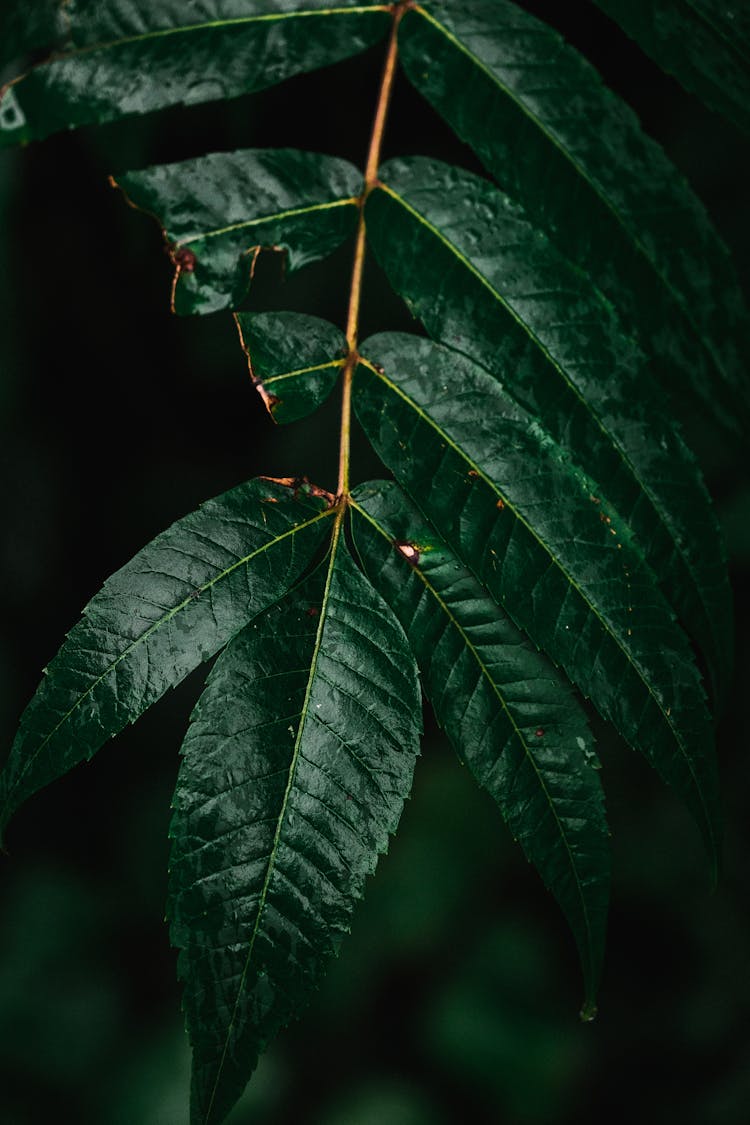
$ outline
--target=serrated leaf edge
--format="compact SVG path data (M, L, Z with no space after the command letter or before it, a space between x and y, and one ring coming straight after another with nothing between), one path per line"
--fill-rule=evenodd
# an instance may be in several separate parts
M597 961L594 955L592 930L588 908L581 881L567 835L533 755L504 698L476 648L455 616L419 566L415 565L411 568L419 577L451 623L458 631L475 660L482 674L498 699L512 729L522 747L524 755L530 762L562 838L568 857L585 920L588 962L584 969L586 984L586 1002L593 1002ZM392 545L392 538L382 526L352 498L350 502L353 509L361 515ZM489 599L493 601L491 593L485 591Z
M691 759L679 730L674 723L669 708L665 707L653 690L639 663L625 646L610 625L556 556L528 522L475 461L461 448L439 424L382 371L360 354L359 362L369 370L394 393L398 396L453 449L456 454L469 465L478 478L482 479L493 492L524 526L579 595L590 611L600 623L603 629L624 655L629 666L633 668L662 715L687 766L703 813L706 832L711 844L713 857L716 864L719 851L713 821L708 808Z
M566 147L560 143L546 127L541 119L464 44L438 19L417 3L412 10L419 14L445 36L448 41L475 64L503 94L512 100L519 109L541 132L583 179L607 209L668 292L701 345L708 354L715 368L724 373L724 365L710 341L696 325L682 296L648 253L642 241L632 228L627 225L608 197L590 177L586 170Z
M682 538L675 533L666 516L662 501L642 478L639 470L618 437L602 420L599 413L571 379L564 367L554 357L532 329L514 308L471 261L435 226L403 197L386 183L380 181L379 188L397 202L447 248L456 258L489 292L508 313L533 342L559 375L584 408L587 414L594 422L605 439L610 442L651 505L670 542L690 577L694 591L697 595L706 621L711 625L713 620L710 609L706 603L702 584L695 573L693 565ZM467 357L470 361L495 378L480 361L449 344L443 344L451 350ZM576 266L568 262L571 269L580 272ZM511 395L513 387L507 387ZM599 294L601 301L606 300Z
M197 596L212 588L241 566L246 565L265 551L310 526L331 515L333 510L329 509L291 528L267 542L248 555L238 560L186 597L146 630L142 635L132 642L127 647L89 686L76 700L73 706L66 712L27 758L26 762L6 792L3 806L0 812L0 827L7 821L8 809L12 810L11 796L18 788L31 767L48 743L91 694L131 652L174 617ZM23 733L23 726L18 731L17 740Z
M306 726L309 710L309 702L322 641L323 632L326 620L334 569L341 536L343 512L338 511L330 547L330 557L304 699L301 711L301 719L297 732L288 773L288 780L283 797L269 856L264 881L258 902L255 923L249 942L249 946L232 1013L227 1030L222 1054L217 1070L205 1117L206 1123L210 1119L213 1105L217 1094L245 982L250 966L256 938L259 930L269 886L273 875L280 836L289 798L295 777L303 733Z

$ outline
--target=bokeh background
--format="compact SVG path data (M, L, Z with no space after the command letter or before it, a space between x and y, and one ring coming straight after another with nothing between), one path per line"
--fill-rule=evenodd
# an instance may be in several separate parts
M580 980L573 945L558 911L512 842L490 800L476 788L430 720L412 798L339 958L306 1014L267 1051L231 1125L453 1125L467 1121L513 1125L634 1121L734 1125L750 1121L750 866L748 720L750 505L747 446L727 439L680 402L676 407L701 460L725 527L737 605L736 691L718 733L727 824L726 871L714 894L696 830L676 800L604 726L598 727L613 835L614 881L608 953L597 1022L579 1024ZM45 664L102 580L158 532L202 501L257 473L310 476L331 488L335 482L337 402L306 422L276 429L252 391L229 315L178 321L168 313L169 266L156 225L125 207L106 175L221 148L297 145L363 162L383 50L254 97L66 136L0 156L0 372L2 503L0 562L0 723L4 748ZM34 1125L67 1120L83 1125L185 1125L187 1118L189 1056L164 914L170 798L182 735L205 673L199 672L86 765L37 796L15 816L0 870L0 1124ZM694 185L732 248L746 291L750 280L750 144L662 73L604 17L582 0L527 3L587 53ZM285 280L273 257L262 261L247 307L307 309L343 324L351 246ZM385 155L419 151L476 168L474 160L402 79L396 91ZM364 331L413 325L371 261L366 280ZM379 470L372 457L359 454L353 467L359 480Z

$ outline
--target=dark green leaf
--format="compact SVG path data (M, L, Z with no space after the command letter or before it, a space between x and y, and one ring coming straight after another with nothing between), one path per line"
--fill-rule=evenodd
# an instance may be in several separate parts
M63 9L69 23L66 50L18 79L13 87L21 111L17 127L0 132L0 145L38 139L63 128L113 120L131 114L148 112L177 104L187 105L229 98L268 87L293 75L308 72L359 53L385 35L389 25L387 5L345 0L159 0L150 4L139 0L71 0Z
M194 1052L192 1122L217 1125L238 1097L267 1041L301 1009L350 925L353 908L399 820L418 752L420 704L415 664L398 621L349 557L337 522L328 564L308 583L246 628L229 646L213 670L186 737L174 804L170 896L173 942L181 949L179 971L185 982L184 1004Z
M434 0L406 14L400 30L401 56L410 79L475 151L500 184L522 203L532 221L549 233L566 255L590 273L664 367L664 372L681 395L691 388L711 412L736 429L750 416L745 360L749 351L746 315L729 256L700 203L660 148L643 133L631 109L604 87L597 72L553 30L506 0Z
M49 47L62 41L65 36L65 23L60 0L4 0L0 9L0 69L9 62L36 49ZM0 130L10 126L0 125ZM1 121L5 106L0 113Z
M542 233L528 223L521 208L483 179L433 160L413 158L388 162L380 171L384 185L370 196L367 213L369 237L393 287L403 295L434 338L470 356L496 377L600 485L600 498L615 507L632 529L642 551L658 575L669 600L706 655L716 699L722 701L731 677L732 623L731 601L721 531L696 462L679 436L647 363L631 340L625 337L609 305L589 279L563 257Z
M593 741L584 714L568 684L528 641L394 484L380 483L359 487L353 495L353 536L366 572L401 621L421 670L423 687L438 720L461 757L498 804L513 833L561 905L576 938L583 968L588 1012L592 1011L603 952L609 884L609 846L602 791L596 771Z
M284 251L290 272L327 255L354 230L358 212L357 197L361 190L361 174L349 163L338 158L284 149L213 153L200 158L126 174L117 181L133 205L158 217L169 245L175 271L172 292L172 308L180 314L205 313L236 306L245 296L260 249Z
M699 96L707 105L725 115L746 132L750 134L750 7L746 0L595 0L598 6L619 23L624 29L662 68L675 76L685 88Z
M700 824L715 862L718 855L719 813L713 733L700 681L688 645L624 524L603 509L589 479L575 467L536 422L506 396L493 378L462 356L417 337L386 333L366 341L354 383L354 403L360 420L384 462L445 539L516 622L573 679L594 704L682 795Z
M110 578L83 611L83 620L72 629L25 711L3 774L0 795L0 829L27 796L82 761L90 759L106 740L124 728L203 661L207 660L256 614L279 598L304 571L321 541L330 516L324 500L261 478L240 486L208 502L160 535Z
M251 377L269 412L277 423L290 423L311 414L325 401L336 383L347 353L347 340L340 330L322 319L304 314L280 312L276 313L236 313L235 318L243 348L247 356Z

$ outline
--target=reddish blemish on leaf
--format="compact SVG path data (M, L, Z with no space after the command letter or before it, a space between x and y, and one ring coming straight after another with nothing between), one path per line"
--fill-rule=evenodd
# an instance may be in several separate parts
M478 478L479 474L477 470L472 469L468 471L468 476L471 478Z
M329 506L333 506L336 502L337 498L334 494L311 482L306 476L298 477L288 477L276 478L271 476L263 475L259 478L267 481L292 489L296 500L300 491L304 491L306 495L322 498L328 502Z
M395 540L394 545L399 552L411 565L416 566L420 558L420 552L416 545L407 541L401 541Z
M319 610L316 606L312 606L306 611L306 615L310 617L315 617L319 616Z
M505 506L504 502L501 498L497 500L496 506L498 510L503 510Z
M545 733L544 729L540 727L536 729L535 734L536 737L539 738L543 737Z
M261 397L264 404L269 414L273 417L275 408L282 400L276 395L267 391L261 381L254 380L255 387Z
M187 247L181 246L174 246L170 248L170 255L174 264L180 271L188 273L194 272L197 260L195 253Z

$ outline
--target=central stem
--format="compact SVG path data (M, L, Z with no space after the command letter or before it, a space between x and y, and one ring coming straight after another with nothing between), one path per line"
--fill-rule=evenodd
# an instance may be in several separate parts
M365 204L370 193L376 185L382 143L395 74L398 48L397 35L400 21L410 3L400 3L393 9L393 20L373 124L365 172L363 191L358 200L359 210L346 328L348 355L343 371L339 467L337 494L341 500L349 495L349 473L351 430L351 400L353 375L358 361L358 334L363 272L366 252Z

